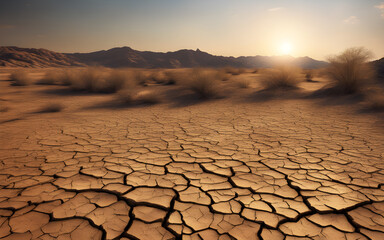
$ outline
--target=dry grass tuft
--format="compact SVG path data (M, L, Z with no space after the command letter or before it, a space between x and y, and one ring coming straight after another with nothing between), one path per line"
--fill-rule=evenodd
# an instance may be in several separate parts
M264 89L271 90L278 89L297 88L298 85L301 79L299 78L301 77L300 72L301 72L299 68L288 66L282 66L272 69L266 69L265 71L261 72L261 84Z
M251 81L247 78L242 77L242 78L237 79L236 82L237 86L240 88L249 88L251 83Z
M238 68L227 66L229 67L225 67L225 69L224 69L226 73L234 75L239 75L243 73L245 73L245 69L243 68Z
M114 93L126 87L134 85L134 82L132 81L133 77L129 72L121 70L113 70L108 73L100 73L99 76L94 83L93 90L94 92L107 93Z
M309 69L310 70L304 70L305 80L308 82L313 82L314 75L314 71Z
M132 70L126 70L125 72L130 74L131 76L132 74L131 78L133 78L136 83L137 84L143 86L147 86L147 81L150 77L144 72L141 70L134 69Z
M178 79L179 81L179 75L181 74L176 74L175 72L168 71L164 72L165 75L167 80L166 85L173 85L177 84Z
M73 75L69 82L70 82L70 86L73 90L80 91L84 91L95 92L99 89L96 88L100 88L103 86L98 86L102 80L102 79L104 72L101 68L91 67L81 71L77 75Z
M328 59L330 63L327 69L327 76L331 81L333 85L332 87L341 93L348 94L354 93L361 92L364 87L372 80L373 76L373 69L369 66L368 61L372 56L371 52L361 47L357 47L355 48L349 48L339 55L333 56Z
M156 70L152 72L149 75L148 79L157 84L168 85L172 85L176 83L176 79L177 77L174 70Z
M148 79L157 84L165 84L166 80L166 75L165 77L164 71L159 70L155 70L150 73Z
M59 71L49 71L47 72L46 72L44 77L36 82L36 84L41 85L57 85L62 84L61 78L62 79L63 72Z
M95 93L114 93L119 91L128 87L131 88L137 85L141 80L142 82L141 75L136 72L138 71L128 70L110 70L110 69L90 67L86 69L78 71L70 72L64 72L61 76L62 80L65 84L70 86L71 89L79 91L85 91Z
M179 70L168 70L164 71L164 74L166 83L164 84L169 85L179 84L183 82L186 77L186 70L181 69L183 70L177 69Z
M62 111L63 107L64 108L62 104L58 103L50 103L41 108L38 112L41 113L47 113L58 112Z
M216 71L216 75L215 77L220 80L222 81L226 81L229 80L229 77L227 72L223 69L216 69L213 71Z
M76 81L79 74L80 74L80 70L65 70L57 74L59 84L66 86L70 86L72 83L72 82Z
M26 71L16 71L12 73L11 73L10 77L10 81L14 82L11 84L14 86L23 86L30 85L32 80L29 75Z
M208 69L200 69L196 68L186 72L184 77L183 84L194 92L199 95L200 98L204 99L215 98L218 94L218 86L219 82L223 80L218 77L218 73L216 70Z

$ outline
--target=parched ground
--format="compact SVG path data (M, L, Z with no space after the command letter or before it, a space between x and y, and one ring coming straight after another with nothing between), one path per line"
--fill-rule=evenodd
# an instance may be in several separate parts
M50 94L47 90L55 87L34 86L20 87L9 87L9 82L1 81L2 100L10 109L0 113L0 238L9 239L270 239L384 239L384 131L376 114L357 114L352 105L325 105L314 99L271 99L267 101L242 101L223 99L179 107L166 104L112 109L82 107L101 102L111 96ZM54 101L59 101L67 107L60 113L34 113L39 106ZM241 90L247 93L253 90Z

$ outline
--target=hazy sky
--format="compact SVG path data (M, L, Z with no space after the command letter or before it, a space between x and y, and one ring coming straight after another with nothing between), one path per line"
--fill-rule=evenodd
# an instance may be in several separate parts
M279 55L287 51L293 56L309 56L319 59L325 59L328 55L337 53L348 47L355 46L364 46L374 52L375 58L384 57L384 0L268 0L264 1L252 0L0 0L0 46L13 46L43 48L61 52L86 52L107 49L114 47L129 46L138 50L161 51L172 51L182 49L199 49L213 54L226 56Z

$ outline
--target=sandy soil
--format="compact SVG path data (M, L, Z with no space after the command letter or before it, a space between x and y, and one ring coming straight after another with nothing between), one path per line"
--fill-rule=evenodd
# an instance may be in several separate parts
M158 91L165 101L156 105L122 106L114 103L115 95L70 92L65 86L11 86L4 71L0 76L0 198L0 238L11 239L267 239L384 239L384 127L381 114L363 112L353 98L309 98L308 93L324 86L324 82L302 83L303 90L290 93L283 92L273 95L258 92L255 88L242 89L228 88L223 92L232 93L231 97L201 102L177 86L148 86ZM38 113L53 102L63 105L62 111L53 113ZM37 70L36 78L42 75Z

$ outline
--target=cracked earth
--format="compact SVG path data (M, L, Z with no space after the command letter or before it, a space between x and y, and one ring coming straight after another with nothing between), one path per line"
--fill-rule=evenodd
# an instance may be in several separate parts
M228 99L178 108L169 108L162 105L118 110L99 110L32 115L25 119L3 122L0 127L0 238L9 239L274 239L384 239L384 136L382 127L375 125L375 117L351 113L342 106L319 106L309 100L272 100L267 102L231 104Z

